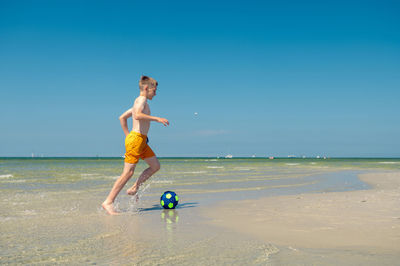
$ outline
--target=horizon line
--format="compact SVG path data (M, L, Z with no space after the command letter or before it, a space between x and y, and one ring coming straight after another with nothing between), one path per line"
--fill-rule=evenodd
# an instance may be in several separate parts
M302 156L296 157L288 156L284 157L280 156L240 156L229 158L224 157L226 156L159 156L156 158L163 159L177 159L181 158L194 159L206 159L210 158L215 159L270 159L268 160L275 159L318 159L322 160L333 159L400 159L400 157L380 157L346 156L341 157L341 156L336 157L334 156L331 157L327 156ZM34 156L36 157L28 156L0 156L0 159L47 159L51 158L66 159L78 158L97 159L124 159L120 156Z

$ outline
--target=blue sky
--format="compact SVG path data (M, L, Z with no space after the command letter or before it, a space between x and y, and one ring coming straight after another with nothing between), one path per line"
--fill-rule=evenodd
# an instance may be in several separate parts
M124 152L124 137L117 117L131 106L138 93L138 80L141 74L150 75L159 81L158 95L150 102L153 115L168 118L172 124L168 128L153 122L149 136L151 145L158 156L217 156L229 154L236 156L275 156L300 155L311 156L400 157L400 8L397 1L139 1L0 1L0 156L29 156L33 153L39 156L121 156Z

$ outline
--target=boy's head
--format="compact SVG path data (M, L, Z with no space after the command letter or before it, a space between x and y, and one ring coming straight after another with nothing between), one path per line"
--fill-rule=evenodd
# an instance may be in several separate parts
M158 85L158 82L154 79L150 77L142 75L139 82L140 94L147 97L147 98L151 100L156 94L156 90Z
M146 85L150 88L153 88L158 86L158 82L154 79L150 77L142 75L139 82L139 87L141 91L144 90Z

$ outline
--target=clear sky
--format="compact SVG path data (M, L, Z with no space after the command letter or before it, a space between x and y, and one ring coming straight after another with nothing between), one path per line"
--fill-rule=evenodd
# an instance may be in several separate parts
M133 102L138 93L138 78L143 74L154 77L159 83L158 94L150 103L153 115L170 119L170 128L153 122L149 136L151 146L159 156L214 156L230 154L237 156L275 156L300 155L311 156L400 157L400 5L397 1L9 1L0 0L0 156L88 156L121 156L124 152L124 137L118 118Z

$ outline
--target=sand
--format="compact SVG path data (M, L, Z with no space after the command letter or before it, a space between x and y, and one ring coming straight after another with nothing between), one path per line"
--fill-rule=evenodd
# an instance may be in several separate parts
M373 189L345 192L336 192L294 195L286 196L268 197L255 200L233 201L226 201L213 208L205 210L204 214L210 218L212 224L230 229L234 231L250 235L267 242L292 248L322 248L335 249L370 250L376 252L387 252L393 254L400 254L400 172L387 172L383 173L370 173L358 175L361 180L371 185Z

